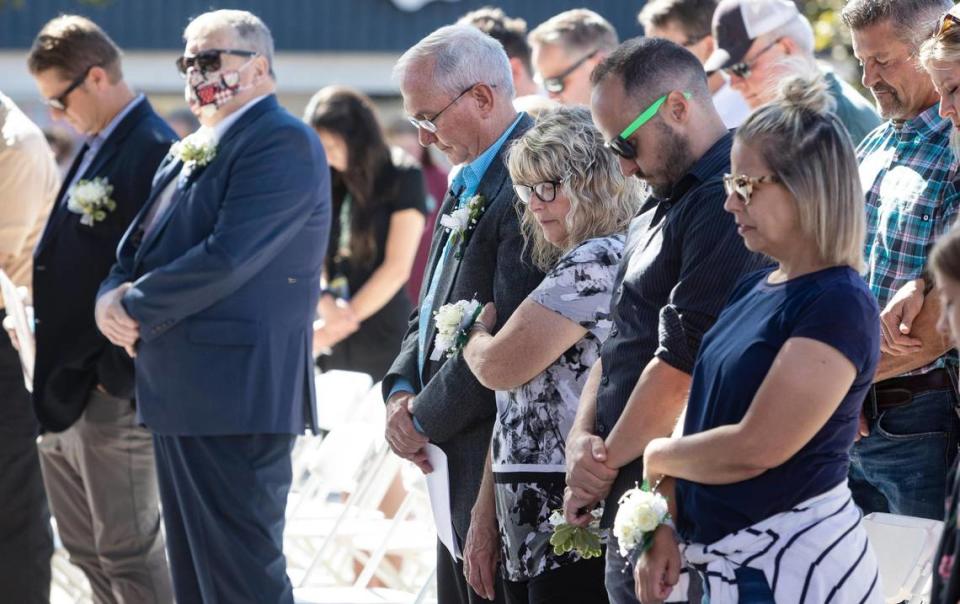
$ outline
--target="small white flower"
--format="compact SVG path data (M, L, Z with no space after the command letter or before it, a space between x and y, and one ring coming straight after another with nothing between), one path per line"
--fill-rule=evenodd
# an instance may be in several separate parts
M560 510L556 510L549 516L549 523L554 527L560 526L560 525L565 523L565 520L563 514Z
M106 177L98 177L90 180L80 179L70 190L66 208L72 212L81 215L80 223L87 226L93 226L97 222L104 220L108 213L116 209L116 203L111 197L113 188Z
M618 541L620 551L623 556L628 556L632 550L641 545L645 534L654 530L668 518L668 508L666 500L662 495L638 488L634 488L627 491L619 500L619 508L614 521L613 532Z
M448 214L441 216L441 225L453 232L466 230L469 224L470 216L470 211L468 207L464 207L456 210Z
M465 343L467 331L472 324L480 307L480 303L475 300L462 300L457 302L443 305L436 311L434 319L437 332L434 341L434 350L430 360L439 360L444 353L452 357Z
M196 132L175 143L171 148L170 152L182 162L188 175L196 168L206 166L215 158L217 145L211 130L201 129Z

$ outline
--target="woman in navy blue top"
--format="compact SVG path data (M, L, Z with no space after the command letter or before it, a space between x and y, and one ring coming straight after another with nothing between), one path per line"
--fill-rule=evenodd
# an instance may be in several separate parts
M708 593L712 602L867 602L881 599L876 562L846 484L849 451L857 431L859 412L875 372L880 350L879 308L861 276L865 220L856 160L848 134L832 112L822 79L785 81L779 100L754 112L736 134L731 156L732 174L726 177L726 210L733 213L747 249L772 257L778 265L744 277L704 340L696 364L681 437L651 440L644 453L645 473L653 483L665 476L661 486L672 506L679 540L666 524L656 530L653 548L639 559L636 570L638 596L644 603Z

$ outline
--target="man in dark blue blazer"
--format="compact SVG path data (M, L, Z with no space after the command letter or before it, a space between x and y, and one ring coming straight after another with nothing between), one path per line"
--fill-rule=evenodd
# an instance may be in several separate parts
M329 172L319 139L309 128L277 105L272 69L273 41L262 20L245 11L222 10L203 14L191 22L184 33L186 49L178 64L186 79L187 93L203 127L179 144L158 171L148 202L120 243L117 262L99 290L96 313L98 326L106 336L135 355L137 399L141 418L154 436L167 542L176 598L180 602L293 602L282 550L285 503L291 480L290 454L296 434L316 425L311 352L312 328L330 222Z
M142 94L137 96L123 80L119 49L97 24L78 16L61 16L50 21L39 33L28 56L28 66L54 117L64 118L87 138L66 176L32 259L37 342L33 395L34 409L45 432L39 444L45 484L59 533L73 563L85 572L97 602L172 602L172 589L161 537L156 469L151 434L137 423L134 400L134 367L126 352L103 337L94 323L94 304L99 285L110 271L118 242L146 200L155 171L176 137Z

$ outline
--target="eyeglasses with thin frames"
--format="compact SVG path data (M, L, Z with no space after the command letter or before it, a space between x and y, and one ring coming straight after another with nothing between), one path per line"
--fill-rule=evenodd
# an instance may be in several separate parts
M760 57L779 43L780 39L779 38L769 44L760 51L749 61L742 61L731 65L724 69L728 74L737 76L743 79L748 79L752 73L752 68L756 64Z
M744 206L749 206L754 188L761 184L768 183L777 183L781 182L780 178L773 174L756 177L743 174L738 175L726 174L723 177L724 189L727 195L737 194Z
M556 198L557 192L563 181L561 180L545 181L531 185L518 184L514 184L513 187L518 197L523 204L529 204L534 195L544 203L552 203Z
M61 111L66 111L67 107L67 97L78 87L83 84L93 67L98 65L91 65L84 70L82 74L72 81L68 87L59 95L48 99L44 99L44 103L49 107Z
M432 117L430 118L419 119L412 116L408 116L408 121L415 127L431 133L436 133L438 129L436 123L440 117L446 110L452 106L471 90L481 84L478 82L468 87L461 92L452 100ZM490 84L491 89L497 85Z
M595 49L578 60L565 70L556 76L545 78L543 80L544 89L548 92L556 94L562 93L565 89L565 79L588 60L595 56L599 51L599 49Z
M637 150L635 145L628 140L639 128L653 118L667 99L670 93L667 93L656 100L636 117L618 136L605 144L606 147L619 156L624 159L629 160L635 159L637 155ZM692 95L690 92L682 92L684 98L690 99Z

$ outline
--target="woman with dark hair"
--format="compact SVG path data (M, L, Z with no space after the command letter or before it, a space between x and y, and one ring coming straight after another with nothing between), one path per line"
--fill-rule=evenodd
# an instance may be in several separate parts
M386 126L386 135L391 145L397 146L405 150L419 162L428 195L426 220L420 244L406 289L411 299L417 301L427 265L432 237L441 204L449 185L448 178L448 169L434 158L430 148L420 145L418 130L412 126L405 116L398 116Z
M404 288L409 277L423 230L426 198L422 174L413 159L399 149L391 149L386 143L372 102L360 92L342 86L330 86L317 92L308 103L304 118L316 131L325 150L332 175L333 216L328 254L325 265L323 290L318 309L322 319L315 324L314 351L329 349L329 354L320 356L317 364L324 370L339 369L369 373L376 382L381 379L398 352L412 306Z

